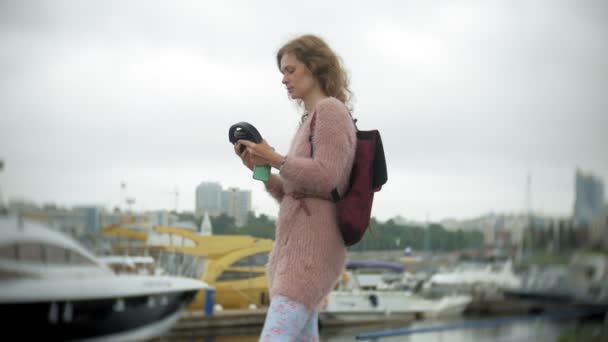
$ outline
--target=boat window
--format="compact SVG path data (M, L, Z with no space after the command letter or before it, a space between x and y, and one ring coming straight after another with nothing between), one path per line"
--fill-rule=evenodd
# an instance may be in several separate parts
M41 244L35 243L22 243L18 245L18 259L22 261L41 262L43 261L43 249Z
M17 249L16 245L12 244L8 245L0 246L0 259L6 259L13 260L17 259Z
M81 265L86 264L94 264L93 262L84 256L76 252L72 251L68 251L68 260L70 264L77 264Z
M265 275L265 272L249 272L229 271L224 271L216 280L217 282L226 281L240 280L253 278L263 276Z
M34 276L30 274L27 273L14 270L0 270L0 279L1 281L12 280L23 279L34 278Z
M68 263L68 254L66 249L57 246L51 245L45 245L45 262L52 264L64 264Z
M269 253L270 252L264 252L248 256L237 261L230 266L235 267L258 266L264 266L268 263Z

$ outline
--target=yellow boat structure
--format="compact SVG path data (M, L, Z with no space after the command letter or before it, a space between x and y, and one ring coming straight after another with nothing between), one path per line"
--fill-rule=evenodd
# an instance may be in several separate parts
M180 255L184 257L183 262L197 260L196 271L188 275L205 282L215 288L215 304L219 304L225 309L241 309L248 308L253 305L257 307L269 305L269 299L265 266L268 261L269 254L272 249L273 241L269 239L263 239L245 235L202 235L190 229L167 226L155 226L150 229L134 229L119 225L106 226L102 231L102 236L113 238L124 243L114 244L113 249L120 253L157 255L164 254ZM205 291L200 291L189 309L198 310L205 308Z

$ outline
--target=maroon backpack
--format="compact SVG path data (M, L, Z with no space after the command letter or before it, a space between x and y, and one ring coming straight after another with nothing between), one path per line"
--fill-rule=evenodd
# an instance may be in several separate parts
M356 120L353 120L356 130L356 152L350 178L349 185L345 194L340 195L335 187L331 194L332 199L336 205L337 220L345 245L352 246L361 240L370 223L374 193L380 190L387 181L387 170L382 141L378 130L361 131L356 126ZM312 142L316 112L311 119L311 133L309 137L311 148L311 157L313 157L313 149Z

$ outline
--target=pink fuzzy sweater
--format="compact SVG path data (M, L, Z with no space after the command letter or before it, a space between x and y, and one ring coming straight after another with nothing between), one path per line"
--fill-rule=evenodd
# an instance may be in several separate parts
M266 189L280 204L279 214L276 226L275 242L268 264L270 296L282 295L299 302L312 309L316 308L335 285L343 269L346 259L346 249L337 225L335 214L335 205L330 199L330 193L335 187L342 194L346 189L354 159L356 144L356 134L352 120L344 104L338 100L330 97L319 102L315 108L316 120L313 135L314 155L311 159L309 139L312 114L303 122L293 138L287 159L278 175L273 175L266 185ZM306 194L305 198L294 198L293 193Z

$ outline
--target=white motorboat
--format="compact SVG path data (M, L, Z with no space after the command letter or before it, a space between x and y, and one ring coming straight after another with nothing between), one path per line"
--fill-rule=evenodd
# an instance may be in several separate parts
M347 269L354 270L347 273L347 285L331 292L328 297L321 314L321 320L328 319L347 322L362 321L375 321L398 317L412 317L417 316L430 317L460 316L473 299L470 295L462 294L452 294L433 299L424 297L414 293L406 286L400 289L396 287L378 287L372 288L359 286L357 268L385 268L394 272L399 270L393 263L379 262L351 262L347 264Z
M382 290L351 290L349 291L332 291L327 298L327 304L322 313L325 317L347 321L379 320L390 317L401 316L434 318L441 317L460 316L473 299L470 295L448 295L435 299L430 299L414 294L409 291Z
M573 255L568 265L557 265L542 267L532 267L524 274L521 287L505 291L507 296L538 301L565 303L572 303L603 307L608 307L608 257L600 253L580 252Z
M178 320L182 312L201 288L213 290L203 282L187 278L157 275L116 275L112 270L68 236L39 224L12 217L0 217L0 318L5 336L13 336L20 340L42 339L56 341L86 340L91 341L139 341L157 337L169 330Z
M513 272L512 262L509 260L498 263L463 263L451 271L435 273L423 286L428 290L434 287L440 287L457 289L466 291L470 291L488 289L494 289L501 290L519 288L521 285L521 278Z

